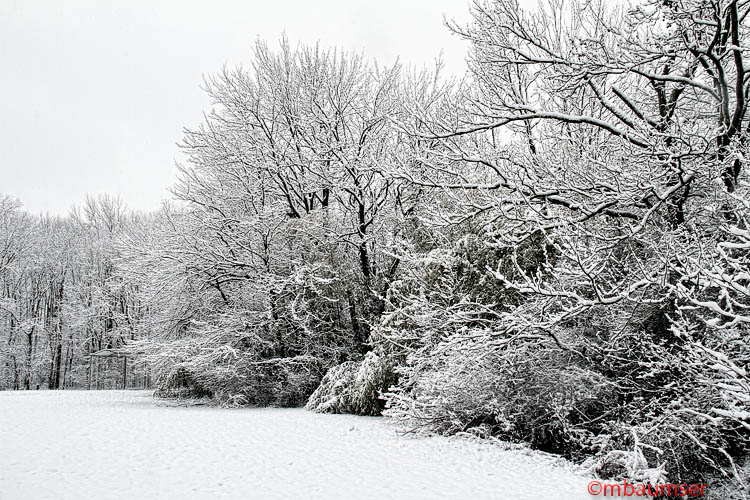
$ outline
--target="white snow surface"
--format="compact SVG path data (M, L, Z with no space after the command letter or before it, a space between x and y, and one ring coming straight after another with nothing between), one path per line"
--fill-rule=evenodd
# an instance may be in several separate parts
M316 414L300 409L231 409L172 406L154 399L148 391L0 391L0 499L5 500L117 500L322 499L587 499L587 479L553 463L552 458L540 454L504 449L496 444L463 438L405 436L385 418Z

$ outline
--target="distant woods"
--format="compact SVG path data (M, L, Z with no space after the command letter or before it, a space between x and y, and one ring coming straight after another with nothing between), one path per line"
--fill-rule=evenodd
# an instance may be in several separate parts
M377 66L357 56L321 47L256 44L247 68L227 68L205 80L212 107L199 127L185 131L174 203L149 216L128 213L115 199L93 199L64 219L33 218L7 197L0 203L0 356L0 388L86 386L90 378L87 354L102 347L128 351L153 373L159 394L211 398L225 405L303 405L317 411L387 414L415 429L503 437L578 460L603 477L692 482L739 472L750 443L750 348L746 340L750 313L750 242L747 170L750 83L747 42L749 5L730 0L642 1L628 9L595 2L548 2L535 11L522 11L513 0L475 1L470 25L449 27L470 43L467 78L451 81L436 72Z
M82 208L75 207L67 217L32 216L22 211L19 202L5 196L0 198L0 374L0 389L118 388L123 385L122 362L103 359L90 363L90 353L121 346L138 336L137 326L143 312L136 288L125 279L118 263L119 254L115 242L129 230L134 230L146 220L128 212L121 200L105 196L87 199ZM144 386L147 382L146 370L142 367L131 370L127 383L132 386Z

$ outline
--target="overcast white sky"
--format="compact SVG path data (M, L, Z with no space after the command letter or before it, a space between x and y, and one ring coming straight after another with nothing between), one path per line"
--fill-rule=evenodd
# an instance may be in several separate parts
M112 1L98 0L0 0L0 159L0 191L21 199L28 211L61 214L84 200L86 193L119 194L131 208L149 210L157 208L173 181L182 127L196 125L209 104L201 90L202 75L217 71L225 64L248 63L250 47L258 36L273 42L285 31L292 42L316 42L361 52L383 63L391 63L399 56L404 64L431 65L442 50L448 71L462 74L466 45L442 26L443 15L462 21L468 20L468 0L223 0L219 1L133 0Z

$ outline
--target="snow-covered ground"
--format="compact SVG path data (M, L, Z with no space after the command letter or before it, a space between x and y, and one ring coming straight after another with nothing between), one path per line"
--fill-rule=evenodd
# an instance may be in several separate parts
M154 400L149 392L117 391L82 392L66 391L0 392L0 500L88 500L125 499L129 500L308 499L556 499L587 499L587 480L553 464L547 458L461 438L403 436L383 418L312 414L301 409L224 409L205 407L174 407Z

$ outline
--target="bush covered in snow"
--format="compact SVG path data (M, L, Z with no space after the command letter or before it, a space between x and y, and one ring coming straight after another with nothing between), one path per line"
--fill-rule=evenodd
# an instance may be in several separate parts
M166 377L160 380L155 394L159 397L201 398L207 397L212 398L218 402L235 406L271 406L294 407L304 404L310 394L318 386L320 369L317 360L303 357L264 360L260 362L249 360L242 360L229 364L201 364L188 361L175 365Z
M189 363L184 362L175 364L166 375L159 381L154 396L168 398L172 397L185 398L197 398L212 397L213 395L210 389L205 386L200 375L194 372Z
M457 267L450 262L461 254L431 253L415 264L415 278L394 284L389 297L391 305L374 337L407 360L398 370L402 377L396 387L385 395L389 408L385 413L412 427L449 435L470 430L521 442L585 462L587 470L602 477L650 481L664 480L701 481L717 471L732 470L733 459L746 453L750 428L747 424L750 387L744 366L750 359L750 347L733 328L721 330L689 321L692 309L666 311L657 299L651 303L594 307L587 313L558 323L554 332L540 334L506 329L511 316L524 314L525 308L539 307L532 297L522 302L484 303L467 289L450 285L459 283ZM440 286L432 288L438 271ZM486 280L491 280L494 273L488 270Z
M435 432L451 434L477 429L486 434L529 443L539 449L550 452L566 453L579 448L591 446L592 434L576 426L586 419L600 415L608 404L615 402L611 388L601 382L605 381L600 374L568 363L567 355L552 352L519 352L512 359L497 357L490 353L477 359L474 355L447 350L444 356L431 356L415 364L402 368L405 382L386 396L390 404L388 414L407 423L416 422ZM537 356L546 356L543 369L538 363Z
M398 377L395 371L394 361L387 356L378 355L371 351L367 353L358 368L355 376L352 394L352 407L353 413L363 415L381 415L385 404L381 395L397 382Z
M353 412L353 393L354 383L360 363L353 361L349 361L333 367L326 373L317 389L313 393L308 400L305 407L309 410L324 413L335 413L337 414Z
M234 406L301 406L318 385L323 370L319 359L309 356L294 356L261 358L251 350L240 350L229 335L219 349L213 345L203 347L203 353L199 349L204 343L195 340L181 344L173 343L168 348L184 359L175 363L171 361L161 361L164 372L159 372L159 363L154 363L157 375L157 396L164 397L199 398L210 397L218 403Z
M310 397L306 406L308 410L324 413L350 413L362 415L380 415L384 407L384 402L381 395L391 387L397 380L393 361L387 357L378 355L371 351L367 353L362 361L358 362L351 361L343 363L330 369L323 379L320 385Z

